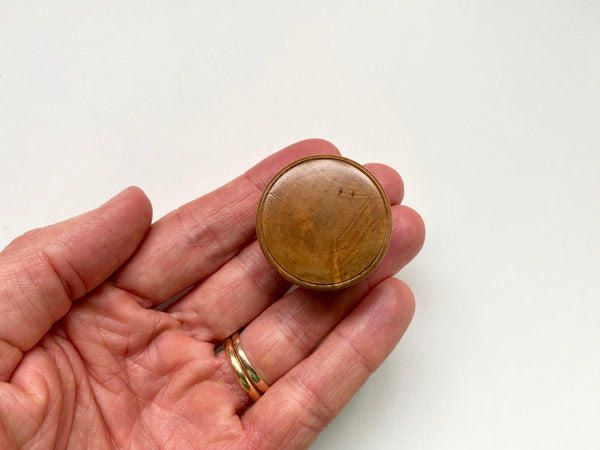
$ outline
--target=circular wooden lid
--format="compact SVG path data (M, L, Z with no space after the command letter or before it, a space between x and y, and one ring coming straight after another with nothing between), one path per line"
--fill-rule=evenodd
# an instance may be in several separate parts
M297 160L284 168L270 181L260 200L257 216L257 237L263 252L268 260L281 276L293 283L310 289L323 290L333 290L347 287L365 278L379 263L386 251L390 241L392 224L390 203L383 188L371 173L358 163L339 156L319 155Z

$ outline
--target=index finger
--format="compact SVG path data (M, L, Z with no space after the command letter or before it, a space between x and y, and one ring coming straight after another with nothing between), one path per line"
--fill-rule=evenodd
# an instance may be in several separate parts
M239 252L245 245L255 237L255 222L256 208L262 192L272 177L284 166L304 156L320 154L340 154L335 145L320 139L309 139L289 146L262 161L243 175L214 191L177 209L155 223L144 241L132 258L113 278L116 285L149 301L149 306L158 305L212 274Z

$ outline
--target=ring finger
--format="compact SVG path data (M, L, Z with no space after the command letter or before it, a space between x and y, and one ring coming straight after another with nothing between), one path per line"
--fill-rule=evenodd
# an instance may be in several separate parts
M353 287L334 293L320 293L299 289L289 294L268 308L242 331L240 338L242 348L256 372L269 386L310 354L336 325L382 280L392 275L416 255L423 241L424 229L421 219L412 209L396 205L395 210L393 239L387 256L373 274L366 280Z

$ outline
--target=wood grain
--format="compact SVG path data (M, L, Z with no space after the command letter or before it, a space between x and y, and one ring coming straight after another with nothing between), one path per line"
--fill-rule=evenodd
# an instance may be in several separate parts
M264 191L259 204L257 216L257 236L265 256L282 277L291 282L310 289L321 290L334 290L347 287L360 281L374 269L384 255L390 240L392 224L390 203L381 185L363 166L346 158L329 155L319 155L301 159L288 165L274 177Z

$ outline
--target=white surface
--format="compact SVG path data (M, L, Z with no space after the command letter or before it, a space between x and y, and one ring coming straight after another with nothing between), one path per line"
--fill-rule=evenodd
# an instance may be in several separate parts
M411 284L417 298L417 312L411 328L395 352L315 444L313 448L502 449L591 449L600 447L600 334L599 241L600 3L593 1L543 1L237 2L80 1L30 2L0 0L0 247L24 231L88 210L130 184L142 186L153 201L156 219L182 203L218 187L276 149L306 137L324 137L335 143L346 155L361 162L380 161L394 166L406 179L406 203L421 211L429 232L423 253L398 276Z

